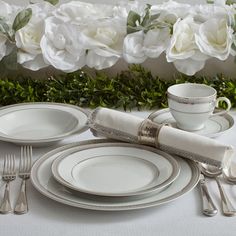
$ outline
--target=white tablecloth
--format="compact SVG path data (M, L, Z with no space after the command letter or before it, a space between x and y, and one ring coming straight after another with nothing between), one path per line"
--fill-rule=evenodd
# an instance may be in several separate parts
M227 236L236 236L236 217L224 217L220 211L216 217L207 217L201 214L201 205L200 192L198 187L180 198L170 203L149 209L121 212L103 212L87 210L66 206L49 199L42 195L28 182L27 191L30 210L28 214L22 215L16 215L12 214L4 215L0 215L0 236L50 236L55 235L72 236L114 236L118 235L127 236L136 236L179 235L204 236L202 235ZM1 170L3 163L3 158L6 153L13 153L19 156L20 150L19 146L3 142L0 142L1 157L0 158ZM222 142L236 146L236 127L233 128L218 138ZM209 185L209 189L219 209L220 209L220 201L219 194L216 183L212 180L208 180ZM72 142L90 139L94 138L91 133L88 131L80 135L63 141L60 145ZM229 185L224 183L224 186L234 205L236 208L236 186ZM15 203L18 193L19 185L20 181L18 179L11 184L12 202ZM34 159L38 158L43 154L53 149L59 145L43 148L34 148ZM137 116L145 117L150 113L148 112L134 112ZM0 200L2 199L4 190L3 184L0 182ZM236 118L236 111L230 113Z

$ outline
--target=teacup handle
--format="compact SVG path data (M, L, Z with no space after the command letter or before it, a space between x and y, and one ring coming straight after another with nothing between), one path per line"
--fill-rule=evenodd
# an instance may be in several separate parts
M225 97L220 97L216 99L215 107L218 108L220 100L221 101L223 101L227 103L227 109L222 111L218 112L212 114L211 117L214 116L218 115L216 116L218 116L226 114L231 108L231 103L229 99Z

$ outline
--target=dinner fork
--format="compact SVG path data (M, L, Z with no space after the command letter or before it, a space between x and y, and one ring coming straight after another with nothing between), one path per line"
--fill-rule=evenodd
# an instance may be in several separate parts
M28 205L26 193L26 180L30 178L31 165L32 161L32 146L22 146L21 148L20 161L19 168L19 172L18 176L22 179L21 184L20 190L16 205L14 211L15 214L24 214L28 212Z
M10 182L14 180L15 180L16 176L15 161L15 155L8 155L10 154L6 155L4 161L4 165L2 179L5 183L6 181L4 196L2 203L0 207L0 213L5 214L12 212L12 209L10 199Z

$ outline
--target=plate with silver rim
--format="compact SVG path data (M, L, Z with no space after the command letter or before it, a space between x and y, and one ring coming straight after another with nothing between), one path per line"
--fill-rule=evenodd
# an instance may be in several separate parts
M53 150L47 153L37 160L34 164L31 171L31 181L34 187L43 195L53 200L70 206L87 209L105 211L117 211L141 209L161 205L177 199L190 191L195 187L199 180L200 172L195 162L177 157L176 158L180 166L180 174L172 184L158 194L148 194L141 197L132 197L118 198L104 197L81 193L69 189L57 182L52 175L51 168L53 161L66 151L76 149L79 147L83 148L92 146L96 143L107 143L107 140L91 140L89 141L84 141L63 146Z
M24 144L36 146L48 145L59 141L74 134L78 134L88 129L86 125L88 114L88 112L83 109L76 106L67 104L59 103L42 103L22 103L8 106L0 107L0 140L14 143L19 144Z
M161 191L173 182L179 174L180 169L177 161L170 155L164 152L154 148L136 144L124 143L99 143L86 148L78 147L78 150L68 150L58 157L52 164L52 174L56 180L67 187L77 191L89 194L114 197L122 197L135 196L154 192L156 193Z
M194 133L208 137L213 138L217 137L229 130L234 126L234 121L233 117L229 114L227 112L227 114L216 116L211 117L207 120L203 129L196 131L192 131L190 132ZM150 114L148 118L154 122L159 124L163 124L165 123L175 128L178 128L175 120L171 114L169 108L165 108L167 109L162 109L154 112Z

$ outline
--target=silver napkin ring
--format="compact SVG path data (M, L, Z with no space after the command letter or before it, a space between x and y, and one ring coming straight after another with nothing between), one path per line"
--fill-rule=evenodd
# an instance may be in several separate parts
M141 144L152 146L154 146L158 148L159 144L158 143L158 137L160 130L165 124L157 124L151 121L152 120L145 119L141 124L139 127L138 132L138 142Z

